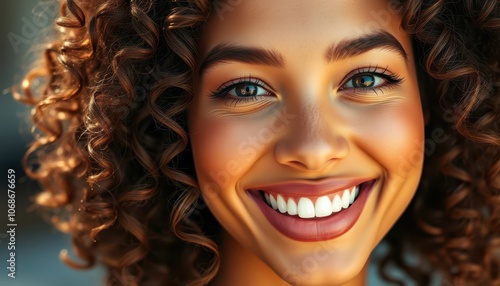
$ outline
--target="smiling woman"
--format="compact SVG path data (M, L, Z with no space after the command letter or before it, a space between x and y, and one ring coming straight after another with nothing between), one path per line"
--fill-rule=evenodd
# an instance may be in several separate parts
M371 30L356 29L376 20L369 13L388 8L385 1L356 1L339 9L342 1L316 3L273 1L244 1L221 22L214 14L205 24L199 44L200 73L194 80L194 97L189 107L189 131L198 182L206 203L223 228L221 249L222 267L215 285L237 285L239 281L252 281L247 285L286 285L290 283L304 285L340 285L354 279L358 285L365 279L366 265L371 252L408 205L418 185L423 165L424 123L410 36L400 28L402 18L393 14L389 22L372 26ZM319 246L329 251L311 272L304 275L291 271L311 256ZM285 111L294 117L277 132L261 134L277 116ZM251 157L237 147L248 138L256 138ZM410 158L414 152L420 155L403 174L400 169L401 158ZM229 162L236 166L229 176L218 175ZM228 253L240 253L236 258L224 260Z
M66 212L54 217L55 224L73 236L76 253L86 263L80 264L63 257L70 266L85 268L100 263L108 269L108 285L367 285L372 251L384 238L391 250L381 262L383 278L403 286L410 280L425 286L436 276L455 284L500 285L499 229L500 209L500 149L499 56L500 8L497 1L390 1L386 0L336 1L190 1L116 0L85 2L66 1L62 4L59 37L45 52L43 65L28 74L19 99L34 106L33 119L41 134L26 153L26 171L45 187L37 199L39 205ZM392 262L408 276L402 282L390 276L386 266ZM49 78L44 90L30 90L30 81L37 77ZM420 261L417 267L407 259Z

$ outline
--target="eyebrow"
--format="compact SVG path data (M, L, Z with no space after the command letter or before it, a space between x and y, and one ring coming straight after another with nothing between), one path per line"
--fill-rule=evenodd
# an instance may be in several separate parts
M227 43L221 43L210 50L200 66L199 71L200 76L212 66L225 62L233 61L252 64L266 65L281 68L285 67L283 56L279 52L256 47L247 47L234 45ZM325 60L329 62L355 56L377 48L384 48L399 53L407 62L407 55L401 43L391 34L385 31L380 31L375 33L362 36L357 38L344 40L338 43L330 45L327 49L325 55Z
M279 52L255 47L249 47L235 46L227 43L223 43L214 47L207 55L200 66L199 73L201 75L212 66L219 63L231 61L243 62L244 63L266 65L282 68L284 67L284 62L283 57Z
M344 40L339 43L330 45L327 50L325 57L328 62L346 58L355 56L376 48L384 48L399 53L406 62L408 57L401 43L391 34L385 31L379 31L379 32L367 35L354 39Z

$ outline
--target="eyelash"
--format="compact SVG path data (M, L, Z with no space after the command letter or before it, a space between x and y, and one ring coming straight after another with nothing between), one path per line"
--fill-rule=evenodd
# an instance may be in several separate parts
M380 72L377 71L381 69L377 66L373 67L369 66L368 68L359 68L349 73L341 82L338 89L340 91L348 91L352 94L366 94L372 92L378 95L377 91L382 91L382 94L385 89L391 89L401 84L404 78L395 73L388 73L387 71L388 67L385 68ZM369 88L342 88L356 76L360 76L361 75L370 75L383 78L387 82L380 86Z
M254 84L260 87L272 95L273 93L268 90L273 90L269 85L258 79L254 78L250 76L241 77L236 79L231 80L223 84L215 91L211 91L210 97L224 103L228 102L235 106L239 103L244 102L249 102L257 100L260 96L256 96L242 97L234 98L227 96L227 93L233 89L238 85L246 83Z
M380 72L376 71L381 69L377 66L373 67L369 66L368 68L359 68L349 73L341 82L338 89L340 91L350 90L350 93L357 94L361 93L366 94L366 93L373 92L378 95L377 90L382 91L389 88L393 88L401 83L405 79L394 73L387 73L387 67ZM261 95L235 98L228 96L228 92L235 88L238 85L247 83L250 84L254 84L268 92L271 96L274 94L269 86L269 85L258 79L246 76L231 80L223 84L216 90L210 92L210 97L223 103L229 102L231 105L235 106L239 103L245 102L245 103L257 100L260 97L264 97ZM388 82L380 86L372 88L341 88L356 76L365 75L365 74L380 77Z

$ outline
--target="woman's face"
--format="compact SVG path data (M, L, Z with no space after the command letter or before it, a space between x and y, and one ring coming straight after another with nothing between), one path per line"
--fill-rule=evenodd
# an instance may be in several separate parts
M189 131L199 186L210 210L230 235L264 262L278 275L291 284L332 285L349 281L363 268L372 250L395 222L411 200L419 182L423 160L424 126L410 37L400 29L401 19L386 0L371 0L357 1L343 0L327 1L256 0L217 2L200 40L199 67L194 80L195 96L189 111Z

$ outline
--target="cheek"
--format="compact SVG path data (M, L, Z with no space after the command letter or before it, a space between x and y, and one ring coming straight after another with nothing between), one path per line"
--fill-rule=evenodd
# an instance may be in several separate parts
M224 189L235 185L238 180L257 158L257 154L261 152L269 142L273 140L273 133L262 120L247 120L231 116L223 116L219 115L207 116L200 115L193 119L191 127L191 140L192 148L198 179L203 191L203 184L208 185L217 185L219 188Z
M392 176L403 179L411 175L415 171L420 172L422 166L423 156L424 131L423 116L419 103L405 102L402 104L390 104L382 105L364 115L370 117L370 120L366 119L359 133L362 148L375 160Z
M380 211L375 219L378 223L375 240L377 244L386 234L407 207L415 193L419 183L423 166L424 146L424 127L422 110L418 101L384 105L365 114L373 120L365 120L366 124L362 129L360 142L365 154L369 154L382 171L383 183L381 187L383 191L378 201Z
M233 178L242 170L241 161L238 157L237 147L241 139L242 134L230 124L220 121L212 119L196 123L194 131L191 136L193 155L199 182L214 183L222 188L227 187L233 180Z

